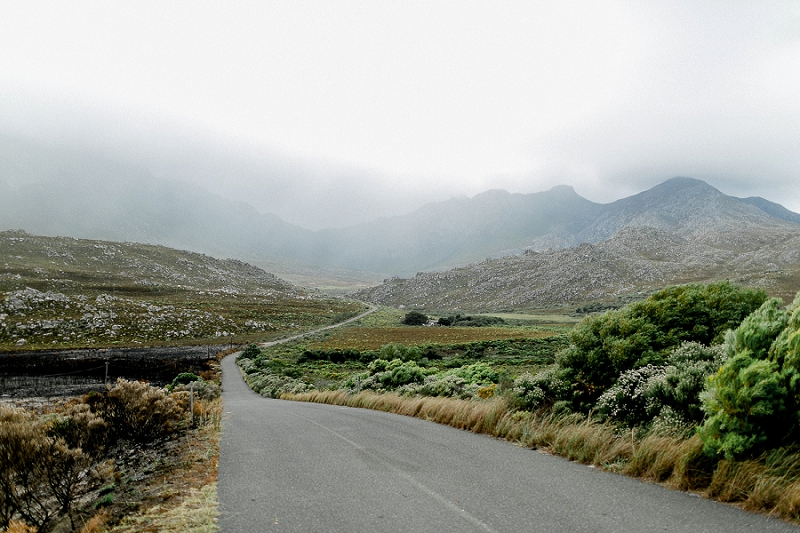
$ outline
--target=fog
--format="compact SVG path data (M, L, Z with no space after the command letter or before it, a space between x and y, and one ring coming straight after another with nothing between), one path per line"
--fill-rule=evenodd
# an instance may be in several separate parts
M145 171L128 175L182 181L310 229L337 227L408 212L424 203L498 188L528 194L566 183L591 201L610 202L679 175L702 179L729 195L764 197L800 212L800 150L800 6L795 2L672 2L665 4L633 2L404 2L397 5L369 2L156 2L31 2L0 5L0 132L8 139L25 139L76 154L89 154ZM44 179L46 172L0 169L0 184ZM69 180L67 174L51 171L48 179Z

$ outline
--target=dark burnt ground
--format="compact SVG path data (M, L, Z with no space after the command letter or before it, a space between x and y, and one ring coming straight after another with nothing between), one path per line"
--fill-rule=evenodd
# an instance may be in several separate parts
M161 386L171 382L178 373L191 372L199 375L210 370L212 363L216 363L218 354L230 347L225 345L141 348L117 348L105 349L0 353L0 399L34 397L77 396L95 390L103 390L106 382L112 384L118 378L145 381Z

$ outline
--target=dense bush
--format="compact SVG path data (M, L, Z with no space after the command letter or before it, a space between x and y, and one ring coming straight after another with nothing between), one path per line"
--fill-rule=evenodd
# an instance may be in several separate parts
M551 405L560 398L567 397L569 390L569 384L563 377L561 368L557 365L553 365L536 374L524 373L513 382L512 391L519 407L523 409L534 410Z
M719 346L710 348L697 343L687 342L674 350L668 357L665 366L648 365L622 373L616 382L600 396L595 407L597 414L610 418L629 426L646 426L658 421L662 426L684 429L702 422L703 414L701 407L700 395L704 388L707 377L717 371L723 361L723 348Z
M650 381L646 393L650 401L651 414L657 420L664 422L671 421L668 425L678 424L685 427L693 427L702 422L704 417L700 396L706 385L708 377L717 372L724 360L724 347L720 345L708 347L692 342L687 342L674 350L668 358L663 375Z
M800 419L798 412L800 405L800 292L788 310L781 309L779 300L769 299L726 338L726 347L730 357L710 380L702 399L707 418L704 425L698 430L708 453L734 458L752 455L765 449L795 442L800 435Z
M726 330L737 327L741 321L766 300L765 291L742 288L726 281L702 285L672 286L656 293L646 299L598 316L588 316L569 334L570 346L559 355L558 362L571 386L570 400L576 409L589 410L600 396L612 385L623 372L648 365L663 365L671 349L688 340L706 345L721 341Z
M418 346L408 346L397 343L393 343L382 346L378 354L378 357L388 360L398 359L402 361L419 361L422 357L422 352Z
M390 361L383 359L377 359L368 366L370 374L362 383L362 389L385 390L391 390L406 385L423 383L426 375L424 369L418 366L416 362L412 361L404 361L397 358Z
M418 311L410 311L405 315L403 320L403 324L417 326L421 325L425 325L428 321L428 316Z
M262 372L248 375L245 378L249 385L254 391L267 398L279 398L282 393L301 393L315 390L315 386L299 379L283 375Z
M194 381L199 381L201 378L197 375L193 373L189 372L182 372L175 377L172 382L170 386L172 388L187 384Z
M297 360L298 365L309 362L324 361L339 364L347 362L358 361L365 362L370 359L369 354L364 354L356 349L333 349L329 350L321 349L307 349L301 354Z
M261 355L262 352L256 344L248 344L243 350L239 358L253 359Z
M184 420L186 414L175 398L171 397L166 390L152 387L143 382L129 381L119 378L114 387L103 394L92 394L86 399L93 412L102 417L111 427L115 437L126 438L141 442L154 440L165 437L176 431Z
M447 326L470 327L483 327L496 325L505 323L503 319L499 317L481 315L471 316L463 316L459 314L452 316L440 317L437 321L438 325Z
M11 519L18 516L44 533L52 529L58 517L67 515L71 517L74 502L97 487L111 473L109 464L97 462L90 454L78 447L71 447L63 437L54 436L50 420L35 417L24 411L0 406L0 528L7 527Z

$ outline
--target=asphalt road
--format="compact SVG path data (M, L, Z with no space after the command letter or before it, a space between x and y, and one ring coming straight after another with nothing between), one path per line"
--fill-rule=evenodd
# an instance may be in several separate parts
M796 526L691 495L601 471L501 441L414 418L360 409L261 398L246 386L232 355L223 360L223 417L219 469L220 532L224 533L283 532L551 532L741 532L800 532Z

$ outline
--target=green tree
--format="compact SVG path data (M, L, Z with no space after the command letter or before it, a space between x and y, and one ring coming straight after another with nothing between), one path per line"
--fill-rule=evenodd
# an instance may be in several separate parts
M800 435L800 347L800 292L788 310L781 309L779 299L769 299L726 338L726 347L729 357L717 374L711 377L702 396L703 408L707 415L705 423L698 431L707 453L734 458L750 456L772 447L795 443Z
M403 323L407 325L412 325L416 326L421 325L425 325L428 320L428 316L418 311L410 311L404 316Z
M688 285L667 287L644 300L604 314L585 318L570 334L570 346L559 354L558 363L563 371L561 376L571 384L571 400L575 409L590 410L600 395L613 385L623 372L648 365L663 366L670 351L685 341L690 341L708 345L721 342L726 331L737 326L767 299L765 291L740 287L727 281L702 285Z

